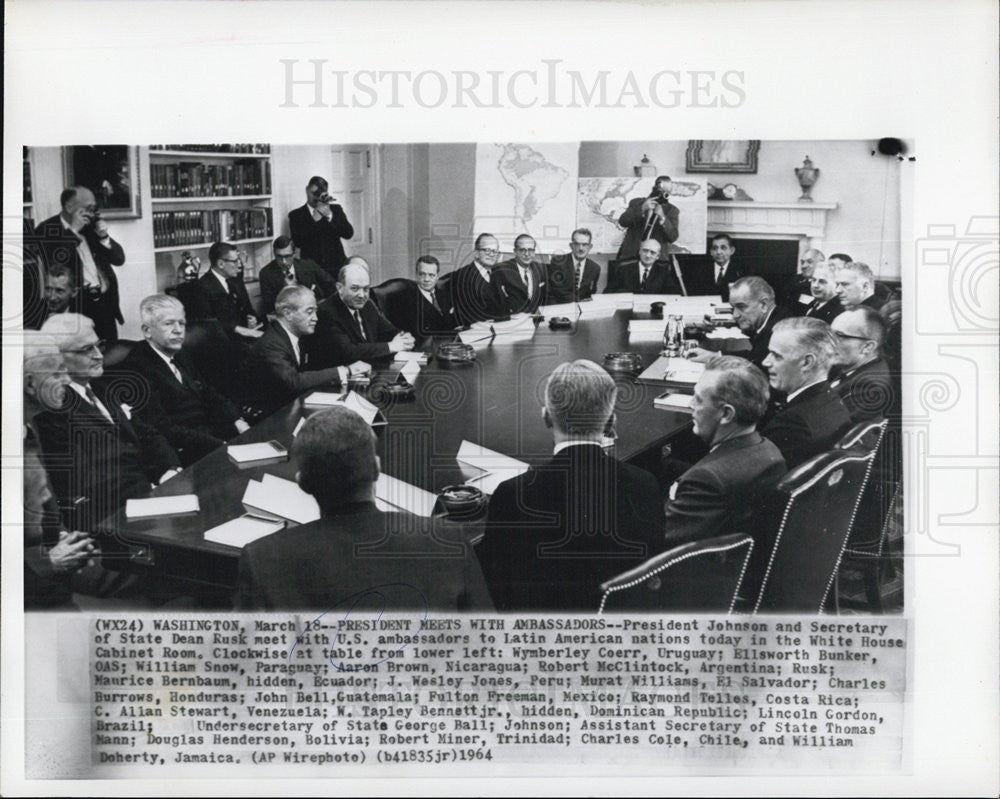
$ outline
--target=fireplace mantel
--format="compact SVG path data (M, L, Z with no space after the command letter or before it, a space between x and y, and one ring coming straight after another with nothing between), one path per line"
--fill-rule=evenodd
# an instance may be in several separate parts
M839 208L838 203L796 202L723 201L708 201L707 229L709 234L725 232L736 237L759 239L799 239L801 252L810 248L822 249L828 213Z

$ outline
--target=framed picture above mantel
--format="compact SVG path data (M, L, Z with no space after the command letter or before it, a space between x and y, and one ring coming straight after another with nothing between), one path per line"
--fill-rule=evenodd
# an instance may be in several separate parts
M686 172L691 173L735 173L756 174L761 140L689 140L686 155Z
M90 189L94 196L102 216L109 219L141 218L141 212L138 161L138 148L124 145L87 145L83 146L68 146L63 148L65 186L80 185Z

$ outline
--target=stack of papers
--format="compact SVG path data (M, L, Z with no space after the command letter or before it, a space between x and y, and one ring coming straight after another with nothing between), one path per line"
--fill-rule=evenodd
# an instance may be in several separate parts
M613 315L621 307L631 308L633 302L634 294L630 293L620 293L616 294L595 294L588 300L580 303L579 307L581 315L588 318L599 318Z
M692 388L705 370L705 365L685 358L661 356L638 376L640 381L686 388Z
M693 399L693 395L675 393L673 394L657 396L654 400L654 405L660 407L671 410L685 410L690 411Z
M565 317L573 319L580 314L580 306L574 302L566 303L548 305L539 307L538 312L547 320L556 317Z
M466 483L477 487L488 495L492 495L499 483L517 476L528 470L529 466L527 463L491 450L463 439L455 459L460 463L480 470L485 473L468 479Z
M286 519L299 524L304 524L320 519L320 511L315 498L305 492L294 482L266 473L260 481L250 480L242 500L244 506L249 513L272 520Z
M230 459L236 464L252 464L262 462L279 462L288 458L288 450L276 441L270 441L257 443L237 445L228 445L227 450Z
M269 520L248 515L244 515L215 527L205 532L205 540L220 544L241 548L258 539L274 533L284 528L285 520Z
M125 511L127 519L135 519L192 513L198 512L200 508L197 495L192 494L182 495L144 498L140 499L127 499Z
M705 336L706 339L724 340L735 339L745 339L749 340L747 336L737 327L724 327L714 329Z
M368 425L384 424L385 420L379 411L378 407L356 392L349 391L341 394L329 392L313 392L304 399L304 404L308 406L317 406L328 407L338 405L346 407L358 413Z
M519 314L508 321L495 323L493 327L495 335L493 345L511 343L532 338L535 332L534 318L526 314Z
M437 500L437 495L413 485L384 474L380 474L375 485L376 506L381 510L388 511L405 511L421 517L431 517Z
M394 359L395 362L413 362L421 366L426 365L429 360L428 353L421 351L400 351L395 354Z

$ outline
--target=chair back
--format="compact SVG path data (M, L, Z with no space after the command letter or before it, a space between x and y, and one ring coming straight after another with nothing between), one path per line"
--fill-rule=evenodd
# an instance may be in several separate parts
M834 448L840 450L859 448L870 451L876 451L882 440L887 426L887 421L883 419L859 423L849 428L839 441L835 444Z
M111 369L122 362L141 342L133 340L119 339L109 345L103 356L103 364L106 369Z
M598 613L609 611L650 611L731 612L747 566L753 546L752 537L744 534L730 534L674 547L642 564L607 581L600 586L602 597Z
M187 322L183 351L189 354L198 372L217 390L235 400L241 399L232 395L234 374L239 371L238 359L228 335L220 322L212 318Z
M404 293L415 285L415 281L405 278L390 278L372 289L372 298L381 311L397 328L402 326L401 322L405 319L405 311L401 307L401 299Z
M764 531L768 557L754 611L820 613L837 573L857 509L862 490L875 453L858 448L823 453L802 464L783 478L775 488L773 498L778 521L776 527Z

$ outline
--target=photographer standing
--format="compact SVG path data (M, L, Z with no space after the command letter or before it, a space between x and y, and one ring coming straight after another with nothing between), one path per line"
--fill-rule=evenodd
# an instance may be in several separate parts
M309 259L318 264L334 278L347 260L341 239L352 239L354 231L341 206L330 197L328 191L328 183L323 177L313 176L306 187L306 205L291 211L288 215L291 239L299 246L301 260Z
M75 310L93 320L98 338L108 342L118 341L117 323L124 322L120 309L117 278L112 267L125 264L125 254L121 246L110 237L107 224L100 216L94 194L83 186L71 186L60 194L61 213L42 222L35 230L43 268L46 272L55 266L67 264L73 271L78 291Z
M671 178L667 176L660 176L655 179L653 190L647 198L637 198L630 201L626 210L619 219L619 225L626 229L626 233L617 255L618 261L638 258L639 244L648 239L654 239L660 243L664 258L671 252L670 246L679 238L679 209L668 201L672 188Z

